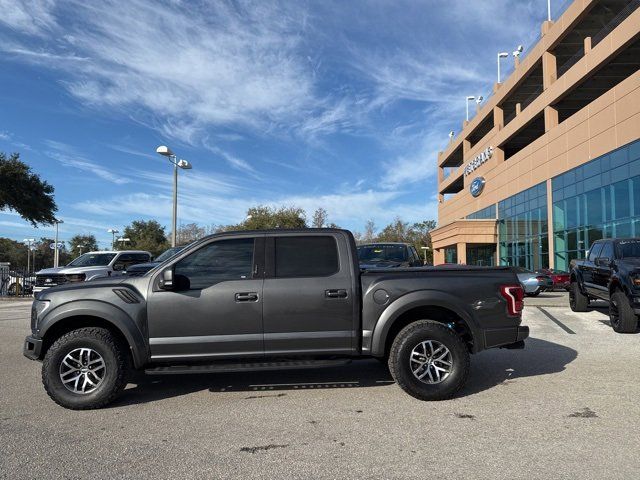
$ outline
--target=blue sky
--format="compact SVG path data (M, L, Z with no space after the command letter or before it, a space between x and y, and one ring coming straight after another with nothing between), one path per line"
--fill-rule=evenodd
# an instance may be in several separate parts
M153 152L158 145L166 144L195 167L180 175L179 223L224 224L242 222L247 208L258 204L301 206L311 214L318 206L327 209L330 221L358 231L371 218L380 228L398 215L409 222L437 218L436 187L436 155L446 144L449 130L460 131L465 109L465 95L489 95L496 75L496 52L534 43L546 14L546 0L340 1L233 2L221 1L106 1L0 0L0 151L17 153L55 187L63 240L77 233L94 233L105 248L110 241L109 227L121 228L135 219L156 219L169 227L171 211L171 168L167 161ZM52 235L52 227L32 228L12 212L0 212L0 235L16 239Z

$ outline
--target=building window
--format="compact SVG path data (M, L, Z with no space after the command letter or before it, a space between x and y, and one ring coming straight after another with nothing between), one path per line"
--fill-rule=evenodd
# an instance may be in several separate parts
M496 219L496 208L494 203L492 205L466 216L467 219Z
M444 249L444 253L445 263L450 264L457 264L458 262L457 251L457 246L455 245L453 246L445 247Z
M553 201L553 233L555 257L555 268L559 270L568 270L572 259L585 258L585 253L594 241L602 238L627 237L640 236L640 141L636 141L573 169L552 179Z
M481 245L467 244L466 255L467 261L467 265L490 266L495 266L495 258L496 248L495 244L485 245Z
M549 267L548 248L548 233L546 187L546 182L539 184L502 201L498 203L499 261L501 265L518 266L532 270Z

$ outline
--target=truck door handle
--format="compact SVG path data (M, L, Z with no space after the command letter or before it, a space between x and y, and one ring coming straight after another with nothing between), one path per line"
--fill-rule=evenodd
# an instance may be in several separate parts
M347 291L344 289L330 289L325 291L325 297L328 298L347 298Z
M235 301L238 302L257 302L258 300L258 294L255 292L243 292L241 293L236 293L235 296Z

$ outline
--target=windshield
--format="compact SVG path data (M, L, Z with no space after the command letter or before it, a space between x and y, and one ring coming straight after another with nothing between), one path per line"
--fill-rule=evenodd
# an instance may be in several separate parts
M73 267L98 266L107 266L116 255L116 253L88 253L80 256L75 259L70 263L66 266Z
M405 245L369 245L365 246L361 246L357 248L359 260L362 262L368 262L372 263L379 262L402 262L407 261L407 249Z
M640 240L627 240L618 242L618 246L620 255L620 258L640 258Z
M181 246L179 247L174 247L169 249L165 251L157 257L154 261L157 262L162 262L172 257L178 253L186 247Z

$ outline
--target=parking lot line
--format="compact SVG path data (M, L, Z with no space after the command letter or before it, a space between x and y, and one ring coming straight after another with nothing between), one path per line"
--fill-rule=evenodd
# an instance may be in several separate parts
M557 319L546 310L542 307L538 307L539 310L547 317L555 323L566 332L569 334L576 334L576 332L575 332L568 327Z

